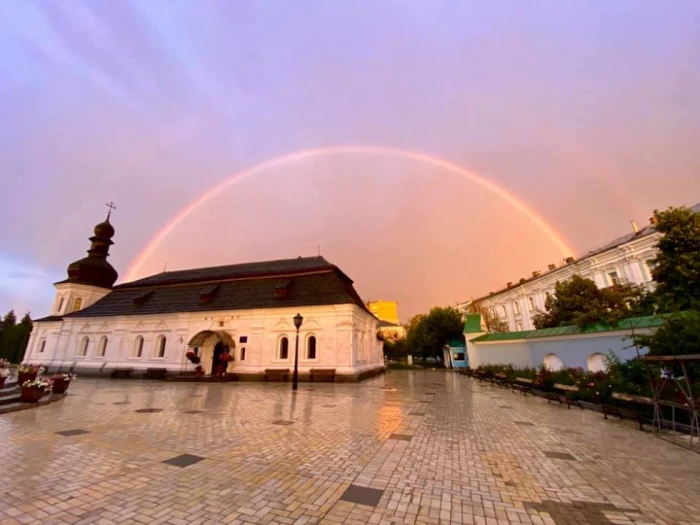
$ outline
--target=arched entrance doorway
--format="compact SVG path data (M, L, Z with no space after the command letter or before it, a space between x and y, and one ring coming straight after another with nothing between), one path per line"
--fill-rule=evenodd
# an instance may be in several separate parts
M235 356L235 340L225 331L216 331L206 330L198 333L190 339L187 346L191 349L197 348L201 360L201 364L204 374L210 375L216 371L216 367L221 363L220 356L227 350L230 356ZM230 372L230 365L227 370Z

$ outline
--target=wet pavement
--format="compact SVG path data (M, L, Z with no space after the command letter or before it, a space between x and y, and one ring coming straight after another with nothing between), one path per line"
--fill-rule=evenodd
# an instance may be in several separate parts
M549 404L544 400L517 394L443 371L398 371L358 384L303 384L294 396L289 384L259 383L203 384L77 379L66 398L46 407L0 415L0 524L139 524L158 525L340 523L590 524L629 523L700 524L700 455L636 429L636 424L603 419L601 414Z

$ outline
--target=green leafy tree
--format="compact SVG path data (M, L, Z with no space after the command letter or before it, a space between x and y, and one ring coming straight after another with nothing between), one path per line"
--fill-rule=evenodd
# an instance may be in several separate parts
M661 311L678 311L697 307L700 296L700 213L695 213L687 207L676 208L672 207L664 211L654 210L655 227L657 231L663 234L658 243L658 250L652 275L657 284L655 294Z
M402 359L406 358L407 354L406 340L402 339L394 340L388 339L384 341L383 349L384 347L384 355L389 359L395 360Z
M574 275L571 279L555 283L555 293L547 297L545 304L546 311L535 314L533 321L537 329L572 325L582 327L596 323L614 324L623 319L637 315L648 315L653 313L653 301L643 288L635 285L620 285L602 289L598 288L593 280Z
M463 316L460 311L452 307L435 307L427 314L415 316L409 323L407 329L406 346L408 350L414 354L422 355L424 360L429 357L441 358L443 346L453 339L461 338L464 324Z
M700 353L700 313L696 310L689 310L681 313L673 314L667 317L664 322L653 334L637 335L634 338L636 345L650 349L648 354L654 356L663 355L687 355Z

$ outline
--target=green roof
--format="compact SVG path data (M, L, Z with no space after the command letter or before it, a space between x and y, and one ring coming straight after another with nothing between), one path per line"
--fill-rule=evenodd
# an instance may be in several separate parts
M481 327L481 315L477 313L475 314L467 314L463 333L472 333L485 332Z
M619 331L630 331L634 329L644 329L658 327L663 323L665 316L658 315L625 319L613 326L605 324L596 324L590 325L582 329L576 326L566 326L536 330L501 333L489 333L470 340L476 342L502 341L506 340L525 339L532 339L561 336L583 334ZM467 331L465 325L465 333L469 333Z
M464 341L462 340L453 339L449 342L449 346L453 348L466 347L466 345Z

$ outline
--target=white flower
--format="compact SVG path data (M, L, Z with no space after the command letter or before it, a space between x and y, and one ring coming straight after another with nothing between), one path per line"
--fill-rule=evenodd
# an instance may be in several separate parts
M10 376L10 370L5 368L0 368L0 378L6 378Z

